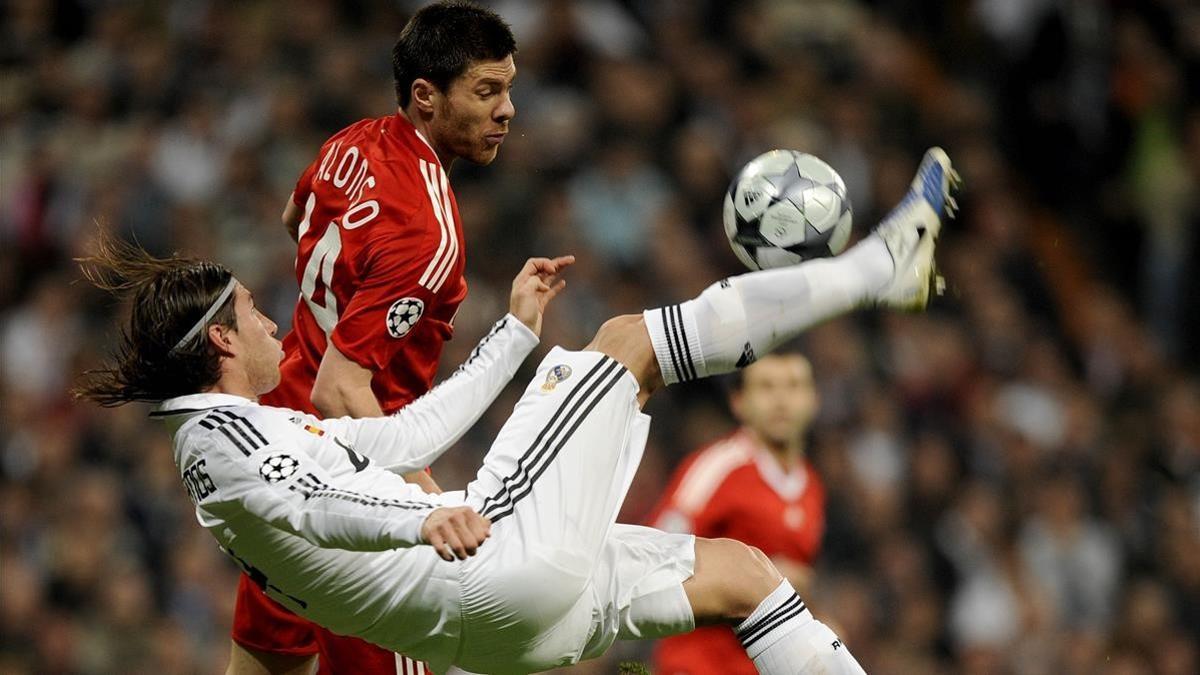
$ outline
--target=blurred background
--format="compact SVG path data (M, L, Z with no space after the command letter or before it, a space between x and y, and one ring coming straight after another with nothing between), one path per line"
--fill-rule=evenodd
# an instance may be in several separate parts
M810 454L829 491L827 533L808 599L872 673L1194 673L1200 671L1200 235L1200 6L1194 0L554 1L493 3L512 24L519 43L515 130L490 168L455 165L452 175L468 239L469 294L443 362L448 373L504 310L510 281L527 255L576 253L567 295L552 308L543 343L581 346L606 317L695 295L715 279L741 271L721 231L720 204L731 176L747 159L776 146L825 157L849 185L859 237L901 196L926 145L945 146L966 180L962 212L939 253L950 289L926 316L860 314L823 325L804 339L823 400ZM218 673L226 663L236 570L195 521L171 458L168 436L137 405L109 411L70 402L64 390L112 346L124 309L80 283L70 258L85 251L99 223L161 254L176 251L225 261L284 327L297 296L292 246L278 219L295 180L327 136L353 121L395 111L389 50L415 2L5 0L0 12L0 673ZM681 456L733 429L720 381L672 389L650 405L655 422L648 453L622 517L643 519ZM476 431L434 470L444 487L462 487L516 398L512 386ZM570 672L613 673L619 660L646 660L649 645L619 644L612 657Z

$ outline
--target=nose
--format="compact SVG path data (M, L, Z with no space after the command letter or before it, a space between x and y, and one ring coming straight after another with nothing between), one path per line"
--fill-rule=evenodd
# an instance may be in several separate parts
M495 109L493 117L495 121L502 123L508 122L515 116L516 110L509 93L505 92L502 100L499 106Z
M264 317L266 321L267 325L267 330L270 336L274 337L277 334L278 328L277 324L268 318Z

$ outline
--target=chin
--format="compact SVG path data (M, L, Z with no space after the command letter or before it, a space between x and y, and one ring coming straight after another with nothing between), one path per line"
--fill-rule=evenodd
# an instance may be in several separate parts
M499 146L495 146L497 147L485 149L471 157L468 157L468 161L479 166L486 166L491 164L498 156Z

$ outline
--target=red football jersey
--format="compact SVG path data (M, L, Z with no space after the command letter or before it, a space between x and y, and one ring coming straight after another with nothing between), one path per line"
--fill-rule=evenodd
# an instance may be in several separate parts
M819 550L824 528L824 487L807 460L787 473L751 433L743 429L688 456L676 471L661 502L655 508L650 520L653 526L673 532L689 532L705 538L731 538L761 549L766 555L811 565ZM655 651L655 672L662 675L756 675L757 671L730 628L718 625L661 640Z
M467 291L464 275L465 257L459 211L445 171L432 149L405 117L398 115L360 121L330 138L298 181L293 199L302 212L295 269L301 292L285 342L281 385L262 399L264 403L316 413L310 402L312 386L329 340L349 359L374 372L372 387L384 413L393 412L431 388L444 342L452 337L454 316Z
M302 211L295 270L301 291L290 332L285 336L281 384L261 399L263 403L319 414L311 404L311 389L329 340L348 358L373 372L372 389L384 413L389 414L431 389L444 342L452 337L454 316L466 294L464 246L458 208L445 171L432 148L405 117L397 115L355 123L329 139L298 181L292 199ZM232 638L244 647L281 654L312 654L320 650L319 673L352 672L367 675L430 673L424 664L351 637L337 636L286 611L244 578L239 587Z

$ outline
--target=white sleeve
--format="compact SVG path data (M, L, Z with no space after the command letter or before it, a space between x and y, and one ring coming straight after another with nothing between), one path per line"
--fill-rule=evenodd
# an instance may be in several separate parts
M233 521L244 514L250 514L278 529L300 537L319 547L357 551L379 551L422 544L420 531L425 519L438 505L433 497L406 483L396 475L372 470L375 481L360 473L336 482L316 461L300 450L299 445L277 440L248 453L214 434L201 441L202 446L190 465L184 467L184 481L200 510L227 521Z
M322 425L350 442L356 450L390 471L402 473L424 469L464 435L487 409L511 379L523 361L538 343L538 336L510 313L497 322L453 375L390 417L356 419L345 417L320 421Z

